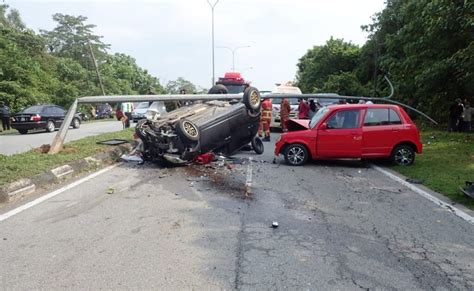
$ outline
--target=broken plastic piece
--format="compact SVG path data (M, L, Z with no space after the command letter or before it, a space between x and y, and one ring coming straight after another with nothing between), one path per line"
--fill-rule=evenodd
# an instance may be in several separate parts
M122 160L128 162L132 162L143 163L143 159L140 156L136 155L131 155L123 154L121 157Z
M195 163L203 165L206 164L208 164L215 160L215 155L211 152L203 154L197 156L194 160Z
M273 228L277 228L279 225L277 221L273 221L272 226Z

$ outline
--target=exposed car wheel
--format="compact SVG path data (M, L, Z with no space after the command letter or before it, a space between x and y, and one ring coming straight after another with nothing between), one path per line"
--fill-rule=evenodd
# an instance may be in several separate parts
M178 127L178 131L186 138L192 141L198 141L199 139L199 131L196 125L190 121L185 119L181 119L179 122Z
M18 129L19 133L22 134L27 134L28 132L28 130L26 129Z
M304 145L298 144L291 144L286 147L285 152L284 154L286 163L293 166L299 166L304 164L308 159L308 152Z
M264 150L264 146L262 141L259 137L255 136L251 141L251 143L252 147L255 152L256 153L260 155L261 154L263 154Z
M260 98L260 94L258 90L256 88L252 87L248 87L244 92L243 99L243 101L247 108L254 111L260 111L261 102Z
M72 126L74 129L78 129L80 126L80 120L78 118L74 118L72 122Z
M50 121L47 122L46 128L47 132L54 132L55 130L55 126L54 122L50 120Z
M228 90L224 85L220 84L212 86L208 92L208 94L228 94Z
M415 153L414 149L410 146L408 145L399 145L392 151L391 158L390 158L393 164L403 166L407 166L413 164L413 163L415 159Z

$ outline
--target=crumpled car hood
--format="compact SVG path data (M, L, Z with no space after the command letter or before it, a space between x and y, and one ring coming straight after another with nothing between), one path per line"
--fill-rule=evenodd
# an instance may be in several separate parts
M290 119L287 123L287 127L289 131L294 131L305 130L309 129L309 124L310 120L304 119Z

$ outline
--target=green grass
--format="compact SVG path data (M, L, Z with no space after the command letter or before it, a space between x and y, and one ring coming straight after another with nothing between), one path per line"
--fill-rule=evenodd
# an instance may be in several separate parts
M0 135L5 135L17 132L16 130L12 129L8 130L4 130L0 132Z
M115 138L121 139L132 140L133 129L127 129L122 131L98 135L85 138L65 144L64 150L57 154L52 155L34 150L10 156L0 155L0 186L17 180L21 178L29 178L71 161L78 160L105 151L110 147L103 145L95 144L98 141Z
M415 163L411 166L407 167L398 166L391 168L408 177L423 180L425 186L448 197L454 202L462 204L471 209L474 209L474 199L466 196L459 191L459 186L464 186L465 181L474 181L474 134L458 133L435 130L422 130L423 154L417 155Z

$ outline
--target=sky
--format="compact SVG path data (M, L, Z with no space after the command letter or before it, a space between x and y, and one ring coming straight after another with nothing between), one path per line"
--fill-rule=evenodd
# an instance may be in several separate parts
M215 78L223 76L225 72L232 70L234 56L235 70L241 72L244 78L261 90L271 90L276 83L283 83L295 79L298 61L312 46L323 45L332 36L359 45L363 45L368 35L359 28L372 22L371 17L386 6L383 0L219 0L214 9ZM28 27L38 32L39 29L52 30L56 25L51 18L54 13L87 16L87 24L97 25L93 33L103 36L103 42L111 45L109 53L119 52L127 54L135 58L139 66L147 70L163 84L181 77L203 88L210 88L212 81L212 10L207 0L72 0L1 0L12 8L18 9L23 20ZM209 0L213 5L217 0Z

